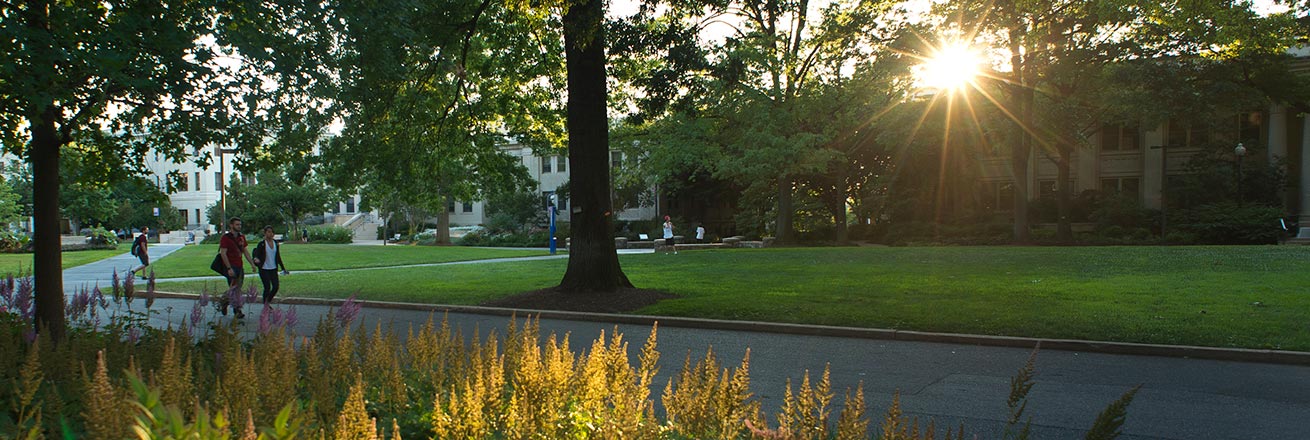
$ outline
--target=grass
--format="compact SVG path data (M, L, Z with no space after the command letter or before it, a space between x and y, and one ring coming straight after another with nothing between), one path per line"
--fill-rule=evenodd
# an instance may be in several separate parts
M119 244L116 250L99 250L65 251L61 253L61 265L65 269L83 265L128 252L130 248L131 242ZM4 268L4 273L28 273L32 268L34 255L30 253L20 253L16 254L6 253L0 253L0 267Z
M640 314L1018 336L1310 351L1310 295L1303 294L1310 280L1304 261L1310 260L1310 247L1280 246L1222 247L1019 247L843 248L732 250L620 256L625 272L637 287L669 291L682 296L639 310ZM554 260L296 275L283 279L281 296L344 298L358 291L361 299L473 305L487 300L558 284L567 263L563 260ZM165 290L199 292L205 284L193 282L164 285Z
M391 266L543 255L548 253L544 250L514 250L465 247L399 246L358 246L342 244L301 244L287 243L282 246L283 261L290 271L313 270L325 270ZM153 262L152 266L160 278L206 276L215 275L209 268L214 256L218 250L218 244L187 246Z

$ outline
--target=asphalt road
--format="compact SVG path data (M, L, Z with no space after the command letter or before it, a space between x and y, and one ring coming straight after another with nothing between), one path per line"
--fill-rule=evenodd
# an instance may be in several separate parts
M1027 414L1032 417L1033 439L1080 439L1102 409L1132 387L1142 386L1130 407L1121 439L1310 439L1310 367L1286 365L1046 350L1037 353L1035 384L1030 393ZM735 368L750 349L752 390L771 414L779 408L788 378L797 384L807 370L814 379L829 365L837 406L845 390L863 382L866 402L875 425L898 391L905 414L936 421L939 429L964 425L967 432L983 439L999 438L1004 425L1010 378L1024 365L1031 351L1015 348L670 327L659 327L660 375L651 396L657 400L665 384L689 355L696 361L711 347L724 366ZM574 347L585 347L602 332L617 328L631 344L633 358L651 327L599 322L541 319L542 334L568 334ZM125 255L64 271L67 291L86 283L108 284L113 267L122 271L136 263L132 256ZM427 311L366 307L362 313L364 325L393 325L402 336L409 326L421 326L432 314ZM476 327L483 334L508 322L506 317L452 312L447 319L470 335ZM192 306L189 299L159 299L155 304L155 325L181 322ZM328 314L328 306L296 305L300 319L293 331L309 335L320 317ZM258 325L259 306L252 306L243 325L251 333ZM152 260L161 258L176 247L151 245ZM210 310L209 319L231 319L215 316Z

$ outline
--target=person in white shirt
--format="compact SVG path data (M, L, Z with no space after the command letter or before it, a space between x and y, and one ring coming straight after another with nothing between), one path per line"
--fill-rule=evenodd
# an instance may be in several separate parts
M671 221L671 217L666 215L664 218L665 222L663 224L663 237L665 241L672 249L675 254L677 253L677 249L673 232L674 226Z
M702 225L698 224L696 231L696 239L698 243L703 243L705 238L705 229Z
M260 278L263 284L263 305L272 302L279 289L279 281L278 268L282 268L282 274L289 274L283 263L279 245L274 238L273 228L266 225L263 229L264 240L259 242L253 252L253 262L258 266Z

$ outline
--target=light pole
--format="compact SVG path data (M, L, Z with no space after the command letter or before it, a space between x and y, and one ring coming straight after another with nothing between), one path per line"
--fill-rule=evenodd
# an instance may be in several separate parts
M226 189L226 182L223 180L227 178L225 171L225 156L230 153L234 154L238 152L238 149L225 149L215 145L215 149L218 153L218 159L220 166L220 173L215 185L216 189L220 192L220 207L222 224L218 225L219 231L224 231L227 226L228 220L226 213L226 203L225 199Z
M1236 158L1236 168L1237 173L1236 186L1238 202L1238 206L1241 207L1244 203L1244 195L1242 190L1243 184L1243 174L1242 165L1243 159L1247 152L1247 150L1242 143L1238 143L1234 149L1234 153Z

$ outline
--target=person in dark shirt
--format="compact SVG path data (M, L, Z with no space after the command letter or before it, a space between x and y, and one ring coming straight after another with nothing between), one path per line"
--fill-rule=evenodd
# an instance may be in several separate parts
M149 227L142 226L140 234L134 240L131 250L131 254L137 257L141 264L140 266L131 270L134 273L139 271L142 277L146 276L145 270L150 264L148 253L148 237Z
M243 256L245 261L251 261L252 266L257 266L247 249L246 238L241 234L242 222L241 218L233 217L228 222L229 230L221 237L220 242L219 256L225 269L224 275L227 279L230 293L239 294L244 281L244 269ZM230 300L225 294L221 300L220 312L226 316ZM239 302L234 308L235 316L239 319L245 317Z

